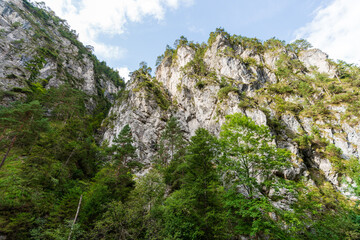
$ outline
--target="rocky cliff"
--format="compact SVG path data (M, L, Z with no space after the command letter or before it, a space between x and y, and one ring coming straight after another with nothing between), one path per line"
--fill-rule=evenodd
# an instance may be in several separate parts
M316 49L310 49L301 41L296 44L287 44L276 39L271 39L265 42L235 35L231 36L222 30L211 34L207 44L195 44L182 39L175 49L167 49L156 71L155 77L151 76L146 66L134 72L131 80L114 104L103 124L105 131L104 140L111 142L125 125L129 124L133 132L136 148L141 161L150 167L157 150L160 136L170 116L177 117L187 139L193 135L197 128L202 127L217 135L228 114L240 112L255 120L257 124L269 126L276 138L276 145L288 149L292 152L292 166L283 173L285 178L298 179L304 176L310 181L325 179L345 193L344 179L351 183L351 179L344 177L343 166L351 159L358 159L360 154L359 95L359 68L340 62L336 63L328 59L326 54ZM99 62L91 52L91 46L84 46L77 39L76 33L69 28L65 21L57 17L42 4L34 5L26 1L0 1L0 58L2 63L0 67L0 103L6 105L15 100L25 98L29 91L39 91L66 84L83 91L90 96L103 96L112 102L123 85L122 80L103 62Z
M0 166L0 239L171 239L175 236L180 239L359 239L359 209L354 200L359 200L360 114L360 68L341 61L335 62L303 40L288 44L274 38L266 41L228 34L222 28L212 32L207 43L193 43L182 37L159 58L155 76L151 76L151 69L142 63L126 86L117 73L93 55L91 46L85 46L79 42L75 31L42 4L32 4L25 0L0 1L0 151L2 159ZM270 128L256 126L249 118ZM230 126L229 118L236 122L235 127Z
M36 89L57 87L63 84L68 84L86 93L90 96L103 95L110 99L117 93L123 83L121 78L103 62L99 62L96 57L92 54L91 46L85 46L77 40L77 36L75 31L71 30L65 21L59 18L42 4L32 4L24 0L5 1L1 0L0 5L0 58L1 62L0 69L0 103L6 104L17 99L24 98L27 92Z
M186 136L192 136L197 128L202 127L217 135L227 114L240 112L253 119L257 124L269 126L276 138L276 146L289 149L292 153L292 167L284 172L285 179L298 179L304 175L310 182L323 178L345 193L345 185L340 182L342 166L351 158L360 158L360 125L358 119L358 110L351 105L359 103L357 73L358 69L346 64L331 62L326 54L317 49L309 49L300 41L294 44L286 45L277 39L271 39L266 42L228 34L220 31L211 34L208 44L201 45L187 42L178 45L176 49L168 50L156 70L156 77L152 77L143 70L134 71L132 79L126 86L126 94L111 108L109 117L104 123L107 129L103 138L111 142L125 124L129 124L132 129L140 157L149 167L155 153L161 132L170 116L175 116L179 121Z

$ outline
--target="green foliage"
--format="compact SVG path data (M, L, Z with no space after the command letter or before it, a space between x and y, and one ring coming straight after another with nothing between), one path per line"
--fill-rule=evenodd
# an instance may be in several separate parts
M103 61L100 62L96 57L95 55L92 55L92 59L94 63L94 67L95 77L98 79L100 79L104 77L105 75L106 79L108 79L113 82L116 87L120 87L123 88L125 87L125 83L123 77L122 79L117 71L107 66L107 64Z
M215 32L211 32L208 41L208 46L210 47L213 43L218 35L222 35L226 40L228 40L231 46L235 46L240 45L245 48L253 50L256 53L260 53L264 52L265 49L262 43L262 41L256 38L249 38L239 35L231 35L228 33L222 28L217 28Z
M114 200L119 200L124 201L128 196L134 185L132 171L141 166L137 161L135 153L135 149L132 145L132 141L131 132L129 126L125 126L114 141L113 145L102 150L110 157L110 163L101 169L96 175L89 189L84 196L84 200L82 214L80 217L81 222L85 222L93 224L95 220L100 219L101 215L105 212L106 206L108 203Z
M230 41L233 46L240 45L245 48L253 50L255 53L259 54L264 52L265 50L264 45L263 47L262 41L256 38L250 38L239 35L233 35L230 37Z
M307 148L311 147L312 143L313 139L314 141L314 136L312 135L303 134L303 135L298 137L293 140L298 143L299 148L303 149L307 149Z
M273 51L277 49L279 49L285 47L285 41L282 41L274 37L270 39L269 39L264 42L264 46L265 48Z
M76 31L72 30L69 30L67 26L61 25L58 29L59 32L62 36L63 37L67 39L74 45L78 48L78 59L82 59L83 58L83 54L89 55L90 53L86 47L77 39L77 36ZM94 56L93 58L95 59L96 57Z
M222 88L220 88L220 91L219 89L217 96L218 94L218 99L221 100L227 98L229 93L232 92L238 93L239 95L239 89L235 87L229 85L227 86L226 86Z
M49 109L51 113L51 118L58 120L66 121L67 120L74 117L74 118L78 117L83 116L87 113L86 109L85 104L88 98L82 91L72 88L68 85L62 85L57 88L50 88L42 98L43 103L45 107Z
M223 215L223 210L221 206L221 189L216 170L214 166L214 161L218 153L218 145L217 140L204 129L198 129L195 136L192 137L188 149L188 153L186 157L186 173L184 177L184 181L181 189L173 193L165 202L165 221L165 235L167 238L184 239L224 239L225 232L223 230L225 226Z
M331 101L335 104L339 104L344 103L351 102L356 99L354 99L354 94L352 93L339 93L341 94L337 94L332 97Z
M273 173L273 171L279 171L290 164L287 159L290 157L290 153L284 149L279 149L269 144L273 138L270 133L269 129L265 126L257 126L252 120L241 114L234 114L226 117L227 121L223 126L220 134L224 153L221 166L224 166L224 179L228 182L230 186L234 184L239 187L240 185L245 191L248 197L252 197L260 192L267 197L269 191L279 185L279 179ZM258 177L263 180L260 183Z
M68 86L62 86L56 89L51 89L40 95L32 95L31 99L38 99L27 103L17 103L11 106L1 108L1 137L2 157L6 153L3 147L7 147L8 155L4 168L0 170L0 191L2 196L7 196L0 201L1 217L1 227L0 234L5 234L13 239L28 239L30 234L41 239L55 238L56 233L64 232L67 225L59 225L74 217L79 196L85 189L84 180L92 178L103 160L93 137L96 125L93 119L98 117L97 115L91 116L85 107L86 95L80 91L73 89ZM13 211L17 213L18 218L14 218ZM77 236L75 231L73 236Z
M26 0L23 0L23 3L26 8L27 9L35 16L39 19L45 22L46 22L52 18L48 12L44 9L43 4L39 3L35 4L35 5Z
M301 104L299 104L291 102L286 101L280 97L274 97L274 99L276 103L276 109L279 115L286 112L287 111L291 112L295 114L298 114L303 108Z
M156 60L155 66L158 67L161 63L165 57L163 53L162 55L158 56Z
M113 141L113 145L110 146L107 150L107 152L112 153L112 155L111 160L113 164L117 169L118 173L122 168L131 169L141 168L141 164L137 161L136 149L133 145L133 141L132 136L131 129L129 125L125 125L122 129L118 135Z
M99 146L95 138L111 104L104 99L101 79L109 79L118 87L124 88L125 84L116 71L97 59L91 52L91 47L86 47L78 41L76 32L69 29L65 22L52 14L41 4L32 4L24 0L25 7L32 12L38 22L34 22L33 17L26 18L34 25L34 38L43 38L47 43L36 49L37 56L27 63L26 68L30 74L26 88L15 88L10 91L0 91L0 98L13 97L16 93L28 95L27 102L0 107L0 152L7 161L0 170L0 234L10 239L67 239L80 195L84 196L78 220L74 227L72 239L332 239L359 239L359 210L326 182L322 172L308 166L310 177L315 182L315 186L307 186L300 180L293 181L287 180L286 170L291 167L289 151L275 147L275 140L267 127L257 125L250 119L240 114L227 116L219 139L203 129L198 129L189 144L184 140L184 132L175 118L170 118L160 138L159 145L152 144L157 154L147 174L135 177L134 173L139 172L142 166L138 161L130 127L126 125L115 138L111 146ZM276 115L289 110L296 117L302 115L325 121L331 120L332 115L328 104L346 105L345 121L352 114L358 115L360 107L359 95L360 71L357 66L343 62L329 63L337 69L335 78L317 72L314 68L306 69L296 57L292 58L285 54L280 56L275 73L280 81L269 86L253 99L240 95L239 107L258 107L260 97L268 98L268 102L275 105ZM282 41L273 38L263 42L257 39L228 34L221 28L210 34L208 45L190 42L182 36L158 58L157 65L162 61L173 64L179 47L193 48L196 56L184 69L189 76L197 79L195 86L200 89L211 83L221 84L217 99L225 99L231 91L239 93L235 80L223 77L218 81L216 74L208 69L204 61L205 53L219 35L223 36L229 45L224 52L226 56L235 57L235 49L240 45L256 54L283 49L298 54L311 47L305 40L299 40L287 45ZM338 181L346 181L345 176L350 176L357 185L347 184L349 191L359 197L359 159L344 160L340 150L320 136L319 131L315 129L309 136L304 133L291 136L304 155L310 153L330 160L338 176ZM82 79L77 79L63 69L59 53L52 43L52 36L45 27L54 25L62 36L68 38L78 49L78 60L86 56L93 60L98 96L90 97L73 87L82 83ZM144 89L147 97L152 98L164 111L171 107L170 97L161 84L151 76L151 69L143 61L132 76L139 84L134 92ZM58 62L58 71L69 84L54 88L46 89L48 82L53 76L43 79L39 78L41 70L49 59ZM284 132L284 127L279 120L261 108L267 115L268 124L275 133ZM255 58L240 59L247 66L259 66ZM290 210L277 207L283 205L282 200L288 200ZM127 98L128 92L121 90L118 97L123 100ZM21 76L10 74L6 78L21 80ZM295 94L295 101L282 100ZM88 110L94 100L97 107L93 110ZM17 41L12 44L20 45L22 41ZM16 22L13 27L21 27Z
M249 57L244 59L243 60L243 61L245 65L245 66L249 67L250 66L257 66L257 62L255 58Z
M304 39L297 39L299 40L295 40L294 42L287 45L286 48L291 51L297 54L302 51L307 50L313 46L310 43Z
M142 62L139 69L135 71L134 71L133 75L136 80L139 81L138 88L137 88L133 90L138 92L139 88L144 88L147 92L148 93L147 97L152 98L155 100L161 109L166 110L171 106L171 101L169 96L163 87L161 83L156 80L156 79L151 77L150 72L151 74L151 68L147 66L146 62Z
M127 231L130 226L127 226L127 222L128 218L126 206L120 201L113 201L106 206L107 209L102 216L101 220L97 221L93 231L92 231L89 239L129 239L129 234Z
M182 36L174 42L174 48L176 49L182 46L187 46L189 42L186 37Z
M269 86L268 89L271 92L277 94L291 94L295 91L294 90L292 87L285 83L281 82L277 83L276 83Z
M339 173L344 173L346 168L346 164L344 163L347 161L342 158L342 153L341 149L337 147L333 144L328 144L325 149L325 155L327 159L331 162L333 166L335 171Z
M36 57L32 60L27 63L26 68L26 69L30 71L30 76L28 80L30 83L34 82L40 73L40 71L44 66L46 64L46 60L41 56L37 56L39 57Z
M38 227L40 228L32 229L30 233L31 235L31 239L46 239L63 240L68 239L71 227L72 229L71 240L75 240L81 238L84 234L84 230L83 230L81 225L77 223L72 226L73 222L72 220L69 220L62 223L56 228L54 229L44 229L44 226L40 226Z
M159 218L159 212L161 214L159 207L163 203L165 190L165 185L160 174L155 170L151 170L147 175L137 181L135 189L131 193L127 202L113 201L106 205L106 210L99 221L97 221L93 230L90 235L92 239L161 239L161 218Z
M43 117L44 110L38 101L34 101L29 103L14 103L10 108L4 107L0 107L0 128L1 132L0 139L0 151L6 147L7 151L4 155L0 164L0 168L4 163L10 150L15 146L19 145L24 147L31 145L32 139L37 139L42 131L46 131L48 127L48 123L47 119Z
M342 86L339 86L333 83L333 82L328 86L328 90L333 94L338 94L343 92L344 90Z
M227 191L225 195L225 206L227 210L227 217L229 222L232 227L231 231L231 235L238 238L245 235L260 239L290 239L288 234L283 230L281 224L270 217L273 213L275 216L276 208L268 201L270 200L264 197L254 198L248 198L239 193L233 188Z
M167 58L171 58L171 61L176 55L176 50L168 45L167 44L164 54L163 54L159 56L158 55L155 65L157 68L163 60L163 59Z
M293 219L292 224L293 228L292 230L294 237L302 239L357 239L359 236L359 230L358 220L356 220L357 215L345 205L348 204L342 195L334 190L334 189L328 182L324 182L319 188L301 186L301 190L299 194L297 203L293 205L294 213L287 213L287 217Z
M174 160L182 157L184 153L186 143L184 139L183 133L179 125L179 123L175 117L171 117L168 121L164 130L161 135L158 153L159 162L163 165L166 166Z
M222 35L226 37L227 39L230 35L224 30L224 28L219 27L221 28L216 28L215 32L211 32L208 40L208 46L211 47L211 45L215 42L216 38L218 35Z
M84 196L84 201L82 210L82 214L80 216L80 220L81 222L90 224L89 228L96 220L101 219L101 215L106 211L106 205L110 202L114 200L119 200L124 201L128 196L131 191L134 187L134 182L132 176L129 169L124 167L119 169L115 166L110 165L101 169L96 175L93 182L88 190Z
M49 47L39 47L37 50L38 54L44 57L48 57L53 59L56 60L57 60L58 56L58 50L55 49L51 46L47 46Z
M156 160L158 163L158 167L163 175L165 183L170 187L170 191L178 190L182 184L183 179L185 171L185 160L186 148L187 144L184 139L184 135L180 127L178 122L175 117L171 117L168 121L166 126L161 136L157 155Z
M298 86L298 90L301 95L301 96L305 97L309 97L315 93L316 93L316 91L309 83L305 82L300 82Z
M17 28L21 26L21 23L19 22L14 22L12 25L13 28Z
M206 49L206 47L205 46L201 46L196 49L196 50L194 58L184 67L187 69L191 69L191 75L201 77L206 77L209 73L209 72L206 65L204 61L204 56Z
M104 61L99 61L96 56L92 54L90 50L79 41L76 31L70 29L65 20L63 20L57 17L45 7L44 3L31 3L27 0L23 0L23 3L27 10L29 10L35 18L41 21L40 23L34 21L32 17L26 16L24 17L31 22L34 27L34 34L33 39L36 40L39 38L42 38L46 40L48 44L46 46L42 46L37 49L39 56L47 58L51 58L58 61L58 64L60 67L61 63L58 58L58 51L53 48L53 43L52 36L47 32L46 28L47 26L56 27L58 32L64 37L69 40L72 44L76 46L78 50L78 54L77 58L80 60L86 55L91 58L94 64L95 77L99 84L100 79L104 77L108 79L114 83L118 87L124 87L125 85L124 81L119 75L117 71L107 66Z
M207 85L206 81L205 81L200 80L196 82L195 87L201 90L202 89Z
M238 107L246 109L247 108L255 108L256 104L253 99L253 98L245 96L246 95L242 95L240 98L240 103L239 101Z
M288 55L283 53L283 54L280 55L279 59L276 63L276 67L277 67L275 74L280 78L287 78L291 76L300 72L305 72L306 70L305 66L303 64L300 60L296 59L290 59L292 58Z

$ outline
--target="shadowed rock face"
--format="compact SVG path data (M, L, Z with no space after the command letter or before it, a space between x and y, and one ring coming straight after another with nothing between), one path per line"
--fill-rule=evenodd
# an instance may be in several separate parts
M328 106L334 117L330 120L335 127L328 127L330 122L286 111L279 115L276 102L271 97L262 97L262 90L266 90L271 85L283 81L275 74L277 70L277 62L284 53L288 58L301 62L306 69L312 69L331 78L335 77L335 68L328 62L326 54L316 49L305 50L297 54L288 51L284 48L260 53L240 46L232 46L222 35L218 35L214 43L206 49L203 59L208 72L212 73L212 77L196 76L189 66L194 58L196 50L188 46L182 46L177 49L175 57L166 57L158 67L156 73L156 80L161 83L172 104L168 110L161 109L145 88L138 87L141 81L134 76L127 86L129 93L127 98L117 102L112 108L110 113L114 118L108 125L103 139L111 142L114 138L126 124L130 124L138 149L138 153L143 162L149 165L156 151L156 145L167 120L171 116L176 116L187 138L193 135L197 128L202 127L217 135L228 114L240 112L251 118L259 125L268 125L276 136L276 143L278 147L287 148L293 153L292 160L294 166L283 173L287 178L294 179L303 176L309 176L308 169L313 168L323 171L326 179L339 188L341 187L331 162L313 149L302 149L294 139L305 134L311 135L314 127L318 128L321 136L337 147L341 149L344 158L359 157L360 153L360 124L350 124L342 120L342 115L345 110L345 106ZM301 104L306 100L296 92L283 99L288 102ZM224 87L219 83L223 80L228 82L236 90L231 90L221 97L220 93ZM255 99L256 104L244 104L245 98ZM307 70L299 75L304 76L313 76L314 72ZM275 118L281 126L277 131L273 125ZM224 54L227 48L233 49L234 55ZM250 59L254 63L248 64L246 59ZM204 82L199 88L199 81Z
M7 92L4 97L0 100L0 104L6 104L14 100L20 99L25 96L19 90L28 88L27 82L33 75L37 80L44 79L47 81L42 83L46 88L57 87L65 83L69 84L83 91L91 96L98 94L97 86L104 90L104 95L107 96L118 92L118 88L104 76L95 76L94 66L94 62L91 58L91 52L79 43L83 49L79 49L69 38L70 30L64 21L58 18L51 12L47 12L46 17L40 18L30 7L19 0L17 1L12 0L10 1L0 1L0 91ZM17 90L15 95L10 93L15 90ZM75 34L73 38L77 41ZM41 5L39 7L46 8Z

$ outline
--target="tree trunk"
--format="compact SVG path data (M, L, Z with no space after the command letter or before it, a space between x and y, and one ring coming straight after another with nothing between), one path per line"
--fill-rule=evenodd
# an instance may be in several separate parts
M78 216L81 204L83 194L82 196L81 194L79 201L77 211L73 222L71 228L68 239L69 240L71 239L71 235L75 224Z
M67 159L64 165L67 166L68 163L73 154L74 154L76 147L74 147L71 153Z

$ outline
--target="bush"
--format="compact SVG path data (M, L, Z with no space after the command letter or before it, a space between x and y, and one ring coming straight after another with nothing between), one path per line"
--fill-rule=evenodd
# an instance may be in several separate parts
M231 86L227 86L225 87L224 87L219 90L217 96L218 94L218 99L221 100L227 98L227 97L230 92L234 92L239 94L240 93L238 88Z
M309 42L304 39L300 39L296 40L292 43L287 45L286 48L291 51L297 54L301 51L307 50L308 49L312 47L312 46Z

